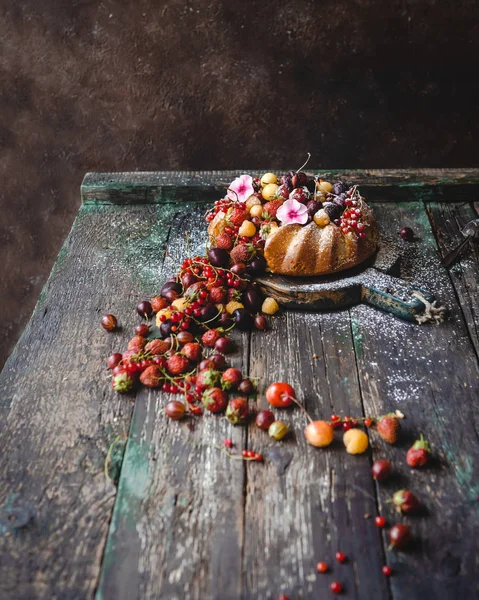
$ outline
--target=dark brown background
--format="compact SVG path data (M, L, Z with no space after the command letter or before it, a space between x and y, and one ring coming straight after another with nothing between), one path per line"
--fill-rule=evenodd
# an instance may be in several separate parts
M268 166L295 168L310 150L314 167L477 166L479 77L479 25L477 1L392 0L260 1L209 0L156 2L152 0L109 1L83 0L0 0L0 149L2 177L0 208L1 289L0 294L0 366L29 316L79 206L79 184L87 170L217 169Z

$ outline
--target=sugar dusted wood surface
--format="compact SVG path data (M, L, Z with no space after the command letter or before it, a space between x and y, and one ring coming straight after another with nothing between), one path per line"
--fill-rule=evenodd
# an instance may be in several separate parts
M274 379L291 381L313 418L328 418L332 412L354 415L379 414L398 409L405 413L403 440L395 447L387 446L371 433L371 452L357 457L345 454L340 435L327 451L308 447L302 434L306 419L297 408L275 412L292 426L293 434L280 444L253 426L233 428L224 418L209 416L194 421L194 426L168 421L161 409L167 398L163 393L143 389L134 397L113 394L103 361L110 352L124 348L137 319L134 308L139 300L157 293L161 281L172 274L186 253L186 231L197 241L207 233L201 217L217 186L230 174L172 174L169 182L190 182L200 175L206 191L187 184L175 203L173 193L166 202L149 203L148 182L143 204L132 198L86 200L25 333L0 376L0 598L151 599L160 598L277 599L282 592L293 598L330 599L329 583L336 578L344 584L344 598L407 600L469 598L477 594L478 472L478 399L479 395L477 284L479 271L477 250L471 247L449 273L440 266L440 257L462 238L458 230L473 216L467 183L459 184L459 174L435 172L416 185L408 203L375 203L378 221L393 233L407 224L417 233L414 243L401 243L401 276L415 283L426 283L451 312L444 325L418 326L361 304L335 313L284 312L273 318L271 331L235 335L239 349L230 362L259 379L259 394L251 399L251 407L265 408L264 390ZM384 534L373 525L378 509L390 522L410 522L417 539L408 553L390 551ZM411 488L428 507L424 517L397 517L387 500L399 488ZM435 460L430 468L411 472L404 462L405 451L421 432L432 442ZM236 449L253 448L266 456L264 465L231 460L208 444L221 444L225 437L233 437ZM117 489L104 475L104 462L112 442L124 438L126 446ZM379 485L370 478L370 465L375 458L390 458L397 474L391 482ZM107 311L116 314L124 328L110 336L99 327L99 317ZM431 191L444 179L454 180L460 203ZM331 575L318 575L314 567L320 559L334 566ZM346 565L335 564L334 553L339 549L350 557ZM394 576L386 580L380 569L386 561L393 566ZM125 175L119 177L130 190L134 182ZM419 176L402 172L406 184ZM473 181L475 173L468 173L462 181Z

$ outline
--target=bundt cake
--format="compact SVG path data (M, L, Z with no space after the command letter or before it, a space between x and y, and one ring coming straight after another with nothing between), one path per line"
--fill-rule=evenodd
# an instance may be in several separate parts
M265 265L270 272L291 276L313 276L330 274L354 267L372 255L377 247L379 235L372 209L367 204L357 188L338 181L333 184L300 171L293 171L278 178L274 173L265 173L261 179L242 174L230 184L226 197L218 201L206 217L209 223L208 233L212 246L229 251L232 263L246 263L250 272L254 274L257 266Z

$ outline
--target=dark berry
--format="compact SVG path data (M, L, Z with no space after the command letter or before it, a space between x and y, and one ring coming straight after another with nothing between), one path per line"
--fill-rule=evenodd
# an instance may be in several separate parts
M232 317L233 315L233 320L236 326L239 330L243 331L247 331L252 329L253 325L253 318L251 314L246 310L241 308L234 311Z
M340 207L336 204L332 202L327 202L323 204L323 209L329 217L331 221L333 221L339 217L341 213L341 211Z
M306 206L309 217L313 217L322 207L323 206L321 201L312 199L308 202Z
M213 266L220 267L226 267L229 265L230 259L229 253L225 250L220 248L211 248L208 252L208 258L210 262Z
M112 331L116 329L118 324L117 322L117 318L113 315L111 314L107 314L102 317L101 322L101 326L107 331Z
M412 241L414 238L414 233L412 229L408 227L405 227L400 230L400 235L404 240L408 241Z
M137 306L137 311L140 316L146 319L147 318L151 317L153 313L152 304L148 301L141 301Z

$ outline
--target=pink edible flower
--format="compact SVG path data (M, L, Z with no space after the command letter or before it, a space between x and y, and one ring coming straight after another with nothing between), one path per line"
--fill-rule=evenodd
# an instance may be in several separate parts
M295 223L303 225L307 223L308 217L307 209L305 205L293 199L287 199L280 207L277 211L276 217L281 221L282 225L294 224Z
M236 178L230 185L227 194L231 200L241 202L245 202L249 196L250 196L254 193L253 182L253 178L249 175L245 174Z

